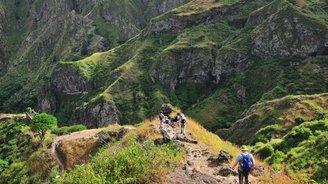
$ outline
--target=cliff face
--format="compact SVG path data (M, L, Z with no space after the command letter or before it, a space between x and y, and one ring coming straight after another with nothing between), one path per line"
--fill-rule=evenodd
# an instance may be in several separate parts
M31 1L29 0L21 1L4 1L0 2L0 72L1 81L0 83L1 89L6 89L0 93L1 109L4 111L10 111L21 110L28 106L35 106L36 89L48 79L52 72L52 70L58 61L69 60L77 60L97 52L109 49L117 45L138 34L150 19L188 1L188 0L147 1L145 0L103 1L93 0L89 1L75 0L46 1L42 0ZM9 94L13 93L17 93L15 97Z
M235 2L226 4L221 2L203 2L193 1L153 19L140 35L109 51L91 56L76 62L63 62L55 68L49 87L39 93L52 93L46 97L39 94L39 105L40 110L54 113L71 123L83 122L90 127L98 127L116 122L125 123L135 123L155 112L160 105L165 102L172 102L186 108L192 116L200 120L209 129L214 131L218 128L226 127L238 119L241 113L248 107L259 100L263 100L275 98L290 94L309 94L326 91L324 69L326 33L328 29L324 20L314 16L308 12L302 12L298 6L287 1L277 0L272 2L262 1L251 1Z
M311 94L326 91L326 66L327 18L323 16L325 4L309 2L301 6L297 3L285 0L265 1L189 1L135 1L110 2L104 1L62 1L50 2L36 1L29 4L31 10L24 12L26 16L2 13L7 21L12 19L11 24L3 31L4 43L8 43L9 28L24 33L21 37L16 37L23 43L21 47L5 53L5 57L15 61L5 66L3 70L4 75L0 83L1 88L0 97L3 109L25 108L27 106L38 106L38 110L55 114L64 122L73 124L81 121L90 127L98 127L117 122L124 123L135 123L149 116L164 102L171 102L185 109L194 117L204 123L205 127L214 131L218 128L226 127L238 119L243 111L259 100L271 99L290 94ZM98 51L107 49L141 32L141 34L110 50L84 57ZM16 3L4 2L4 6L15 8L25 7L26 3ZM26 25L13 29L19 22L27 22ZM162 14L152 19L147 26L148 19L158 14ZM6 44L5 51L14 46ZM182 4L182 6L169 10Z

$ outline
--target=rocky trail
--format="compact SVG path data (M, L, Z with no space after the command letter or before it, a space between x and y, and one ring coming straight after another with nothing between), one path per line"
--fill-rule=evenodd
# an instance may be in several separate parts
M182 133L181 135L179 125L173 128L168 125L163 125L163 129L158 127L158 122L154 122L153 124L157 131L161 133L165 139L175 141L179 144L184 147L186 151L186 155L184 163L178 168L170 174L168 181L165 183L174 184L196 183L199 184L204 183L213 184L217 184L221 183L228 184L238 184L238 179L237 172L232 170L229 163L233 157L228 153L222 150L218 155L210 151L210 148L206 145L198 143L197 141L193 139L191 134L184 136ZM250 183L254 184L259 182L255 176L250 176Z

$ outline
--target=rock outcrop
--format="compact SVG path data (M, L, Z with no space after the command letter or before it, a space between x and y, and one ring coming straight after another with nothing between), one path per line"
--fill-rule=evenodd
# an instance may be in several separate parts
M118 111L117 109L114 101L101 101L103 102L91 103L85 106L81 107L75 111L71 119L71 123L76 124L81 123L85 124L88 128L96 128L105 127L111 124L114 124L119 123Z
M153 81L159 81L162 85L167 86L171 89L174 90L178 84L187 84L185 85L199 84L205 86L211 85L215 85L219 84L222 75L226 73L234 72L244 70L248 68L250 64L248 60L247 53L243 52L239 52L222 49L217 51L213 50L210 48L191 48L189 49L185 49L164 53L161 58L161 65L157 65L159 66L151 72L151 77Z
M319 55L325 53L328 47L328 26L315 19L304 14L288 3L287 3L275 13L270 16L267 20L256 28L252 33L252 37L254 44L254 54L263 57L275 57L284 58L297 56L302 57Z
M90 89L90 85L88 86L87 80L79 74L77 70L68 70L64 68L59 68L59 70L53 72L51 83L51 88L53 91L62 93L67 94L72 94L87 93L88 89L89 87Z
M183 29L191 27L198 24L211 24L220 21L225 20L229 21L234 14L239 11L241 6L243 2L238 3L228 6L215 6L209 10L201 13L197 13L190 15L176 15L172 12L170 12L174 15L164 15L158 20L153 21L148 28L143 31L143 36L151 35L172 34L176 34L183 30Z

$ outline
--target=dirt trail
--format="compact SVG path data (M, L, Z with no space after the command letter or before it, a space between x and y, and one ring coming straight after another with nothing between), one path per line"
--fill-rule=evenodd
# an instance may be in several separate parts
M18 116L15 114L4 114L0 113L0 121L4 121L9 119L13 119L14 118Z
M170 177L166 183L171 184L183 184L190 183L201 184L199 183L217 184L221 183L228 184L238 184L238 177L233 175L225 176L218 175L220 170L229 167L226 165L213 165L209 158L218 154L219 153L215 154L211 152L209 146L203 144L197 143L189 143L193 140L192 135L188 135L184 136L184 135L180 133L180 129L178 126L172 129L178 138L177 142L183 146L186 150L186 155L184 163L172 173L171 172ZM250 176L250 183L253 184L258 183L257 178ZM160 130L158 126L158 122L152 122L157 131L160 132ZM182 140L185 139L186 141Z
M58 154L58 147L61 143L62 140L72 140L85 139L94 138L98 139L96 135L102 130L100 129L89 129L91 130L86 130L79 132L72 133L67 135L59 136L54 139L51 145L51 146L50 150L53 157L56 161L61 171L62 170L64 169L64 164L59 155Z

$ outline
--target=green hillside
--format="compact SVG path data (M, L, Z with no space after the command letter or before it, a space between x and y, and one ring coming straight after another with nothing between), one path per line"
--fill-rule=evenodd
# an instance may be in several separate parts
M219 130L217 133L222 137L239 144L246 144L254 145L254 152L271 165L272 163L275 169L280 170L286 165L286 170L289 174L310 182L310 179L323 183L327 181L326 173L327 155L327 130L328 125L327 116L328 110L327 106L328 100L328 95L326 94L313 95L291 96L264 102L260 102L252 106L248 111L244 113L241 119L235 122L233 126L227 130ZM247 137L244 133L247 132Z
M88 1L78 1L74 0L66 1L51 1L37 0L32 2L25 0L5 0L0 2L0 102L1 102L0 109L3 112L17 112L25 110L26 107L37 107L37 94L40 87L48 82L54 67L60 61L75 61L91 55L96 52L104 51L123 43L130 38L138 34L146 26L150 19L186 2L189 0L144 1L140 0Z
M0 4L0 113L19 113L33 110L54 115L58 120L58 127L47 133L44 141L41 145L37 134L32 133L27 115L0 114L0 181L12 183L70 183L86 181L93 183L148 183L179 182L212 183L216 181L232 183L235 176L222 177L213 168L207 167L201 172L185 174L184 163L191 169L198 169L192 164L185 163L200 150L200 165L208 162L208 154L225 150L235 158L240 151L233 144L248 145L257 157L258 162L266 169L260 177L254 177L251 182L272 183L326 183L327 179L328 47L328 2L317 0L111 0L88 1L2 0ZM158 112L162 105L172 103L176 109L181 109L188 117L188 137L201 145L179 140L159 145L156 141L161 135L153 118ZM124 136L120 135L121 127L129 132ZM182 176L173 181L172 176ZM104 134L106 141L100 140Z
M60 62L55 68L48 86L39 93L38 106L43 111L54 113L64 122L71 123L83 122L90 127L97 127L105 121L110 123L119 122L123 124L135 123L153 114L163 102L169 102L187 110L190 115L201 122L209 130L215 131L219 128L229 127L233 122L237 120L243 111L258 101L268 100L285 96L291 94L307 94L322 93L327 91L327 69L325 52L322 39L328 34L326 21L319 16L315 8L323 5L308 2L309 10L303 10L295 3L280 0L271 2L261 1L218 3L210 1L194 1L189 4L197 3L204 6L204 11L194 11L191 5L190 14L185 13L177 14L173 12L181 12L189 10L183 6L152 20L150 25L139 35L119 46L103 53L98 53L79 61L73 62ZM95 110L102 111L110 108L111 115L102 114L102 118L96 117ZM281 19L285 19L286 24L268 29L272 25ZM273 37L279 38L278 44L266 41ZM295 20L299 20L294 24L286 23ZM225 12L217 16L214 12ZM204 22L204 17L208 17L208 23ZM265 47L266 42L272 46ZM301 25L302 30L297 31ZM281 32L283 26L285 31Z

